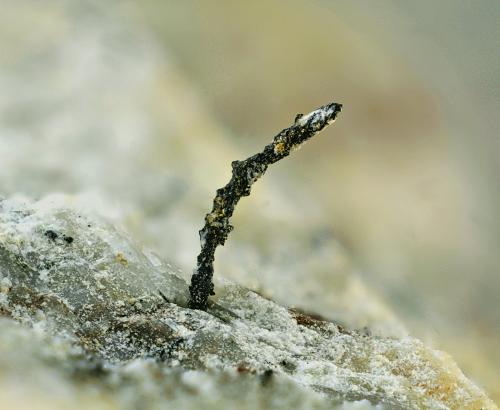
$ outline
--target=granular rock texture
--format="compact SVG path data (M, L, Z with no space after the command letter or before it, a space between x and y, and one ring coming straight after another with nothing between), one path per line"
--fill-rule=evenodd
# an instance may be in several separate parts
M232 283L221 283L207 312L187 309L188 285L171 266L141 247L109 222L84 210L75 198L49 197L37 202L18 198L0 201L0 312L6 319L0 320L0 380L6 373L33 367L34 378L22 383L32 383L39 378L47 384L53 383L75 400L105 397L101 402L128 408L146 407L153 408L163 401L194 408L202 402L217 409L236 398L250 408L262 406L314 408L356 405L368 407L455 409L495 409L495 405L464 375L446 354L427 348L416 339L372 336L366 331L348 330L314 316L286 308ZM2 396L17 400L14 393L7 394L8 383L0 383ZM12 357L13 345L25 350L26 355Z

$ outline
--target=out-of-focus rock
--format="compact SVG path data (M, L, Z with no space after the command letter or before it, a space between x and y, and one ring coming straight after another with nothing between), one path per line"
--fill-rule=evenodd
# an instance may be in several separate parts
M235 371L209 372L166 367L152 359L137 359L122 365L111 365L87 360L81 350L65 338L47 335L37 327L31 328L21 326L10 320L0 318L0 393L2 408L15 409L138 409L195 409L204 408L209 409L234 408L231 404L243 409L253 409L261 407L282 409L299 408L330 409L332 404L318 394L301 387L289 380L276 378L265 386L260 377ZM358 401L354 403L346 403L345 408L365 409L372 408L369 402Z
M192 403L208 394L223 402L233 394L251 400L280 400L286 396L286 386L297 386L298 390L288 400L299 400L303 407L314 407L314 401L327 404L364 400L389 406L407 408L447 408L494 409L494 405L475 385L465 378L453 361L447 355L427 348L416 339L372 336L366 331L347 330L335 324L296 310L290 310L237 285L221 281L208 313L186 309L187 285L170 267L104 220L84 211L81 206L71 207L65 197L49 197L36 203L22 198L1 201L0 206L0 307L2 314L24 325L20 331L4 320L0 326L16 330L2 334L2 347L17 345L16 338L23 340L31 358L26 362L42 373L46 371L61 379L69 375L66 394L84 380L85 390L99 383L119 389L133 389L148 401L150 393L166 401L170 395L186 400L179 391L202 391ZM33 331L39 338L36 349L27 341ZM265 386L276 384L273 395L261 394ZM141 381L134 387L130 387L137 378ZM37 364L42 362L44 370L37 369Z

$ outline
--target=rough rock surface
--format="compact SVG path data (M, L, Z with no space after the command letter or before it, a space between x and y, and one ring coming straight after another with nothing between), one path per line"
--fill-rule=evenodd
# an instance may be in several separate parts
M175 269L135 243L125 234L105 220L71 204L75 199L60 196L46 198L37 202L21 198L0 201L0 313L23 325L17 328L12 320L1 319L0 327L11 331L0 333L0 378L6 369L18 367L17 360L9 356L12 346L27 352L19 360L21 369L40 361L34 380L48 372L78 391L77 396L101 395L125 408L135 408L140 405L153 408L163 401L174 400L169 404L187 405L188 397L179 393L188 390L194 391L190 407L205 403L216 407L234 397L250 408L273 404L284 407L322 408L345 402L356 402L356 406L382 405L391 408L450 408L495 409L495 405L472 383L467 379L447 355L427 348L416 339L372 336L366 331L351 331L313 316L286 308L232 283L221 282L216 289L217 294L207 312L186 309L188 284L176 274ZM7 383L0 383L2 396L8 397Z

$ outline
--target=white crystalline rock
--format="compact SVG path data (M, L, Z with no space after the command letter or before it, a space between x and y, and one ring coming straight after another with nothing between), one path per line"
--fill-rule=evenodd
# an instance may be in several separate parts
M325 118L329 117L334 112L335 108L334 106L329 106L327 107L322 107L307 114L300 117L297 122L298 124L304 126L307 122L311 121L312 127L315 129L319 128L319 124L324 122ZM328 121L329 124L333 123L336 120L334 119Z
M17 199L0 201L0 280L4 300L0 307L1 314L41 331L50 347L56 339L66 340L68 367L79 353L80 372L120 390L122 400L125 394L134 395L134 388L151 392L166 400L175 393L165 387L168 380L180 389L192 392L194 399L213 395L226 399L232 395L241 399L280 400L289 407L320 408L352 400L349 409L374 403L399 408L447 408L494 409L494 405L481 391L465 378L452 360L444 354L427 348L419 341L411 338L396 339L370 336L366 332L347 331L336 325L281 306L231 282L221 286L207 313L186 308L188 285L158 258L154 258L111 224L78 207L78 201L73 198L71 204L49 198L37 202ZM60 359L53 371L60 375L64 358ZM101 376L94 366L104 369ZM141 381L133 388L129 386L137 380ZM266 396L265 388L273 393Z
M296 386L293 382L285 379L276 379L265 387L258 377L233 371L212 372L191 370L186 372L179 368L169 368L150 359L136 359L124 364L112 366L86 360L81 351L66 340L46 334L39 334L10 320L0 318L0 401L2 409L158 409L184 409L189 410L235 408L235 402L238 409L273 408L287 410L291 408L312 409L331 409L333 404L318 394Z

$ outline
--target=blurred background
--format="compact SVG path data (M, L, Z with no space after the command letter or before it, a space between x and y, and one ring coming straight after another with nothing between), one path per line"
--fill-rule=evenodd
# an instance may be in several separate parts
M285 161L272 167L237 210L234 220L235 230L224 249L217 252L216 276L233 279L287 304L313 311L351 327L365 327L385 335L411 334L452 355L466 374L486 389L493 399L500 400L500 255L500 173L499 102L500 74L500 4L497 0L468 1L356 1L338 0L194 1L0 1L0 194L38 197L54 192L94 195L97 210L109 216L161 256L176 263L188 279L199 248L197 233L216 189L228 181L231 160L243 159L262 149L277 132L291 124L295 116L334 100L345 105L337 122Z

